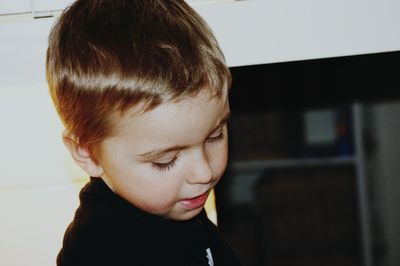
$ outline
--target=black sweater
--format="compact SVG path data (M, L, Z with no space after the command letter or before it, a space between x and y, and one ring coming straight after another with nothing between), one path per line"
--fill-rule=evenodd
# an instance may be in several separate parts
M91 178L90 182L80 191L80 205L75 214L74 220L68 227L64 237L63 246L57 258L57 266L206 266L210 265L221 266L233 266L240 265L234 253L222 239L215 226L207 217L204 210L200 214L188 221L177 221L169 220L145 212L135 207L111 191L100 178ZM212 259L214 264L209 264L210 251Z

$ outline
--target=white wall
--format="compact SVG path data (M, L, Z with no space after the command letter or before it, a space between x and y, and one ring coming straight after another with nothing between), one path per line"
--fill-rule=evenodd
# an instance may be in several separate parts
M231 3L224 3L211 5L196 5L195 7L209 23L215 32L225 53L229 65L236 66L329 57L400 50L400 17L397 12L400 8L400 1L394 0L338 0L332 1L310 0L297 1L281 0L250 0ZM43 81L43 59L47 35L54 19L42 19L33 21L6 22L0 23L0 61L0 86L6 83L19 81L28 84L34 81Z
M59 138L62 128L52 108L45 83L44 64L47 36L54 19L12 19L0 17L0 119L1 123L0 140L0 216L0 265L12 266L17 265L43 266L54 265L55 255L61 244L61 239L66 225L70 220L77 203L77 195L80 185L76 185L70 180L84 175L74 167ZM392 0L371 1L342 0L328 1L307 0L299 1L277 0L266 1L252 0L243 2L195 6L213 28L225 53L229 65L236 66L358 54L400 50L400 17L397 13L400 8L400 2Z
M24 13L33 12L31 11L38 12L48 11L55 10L59 10L64 8L68 5L74 1L72 0L17 0L19 1L11 0L2 0L0 3L0 14L7 14Z
M211 9L201 6L199 10L211 25L219 39L227 58L228 62L231 66L257 64L339 56L400 50L400 18L399 14L400 6L400 1L394 0L338 0L332 1L310 0L297 1L283 0L255 0L239 2L234 4L218 5Z

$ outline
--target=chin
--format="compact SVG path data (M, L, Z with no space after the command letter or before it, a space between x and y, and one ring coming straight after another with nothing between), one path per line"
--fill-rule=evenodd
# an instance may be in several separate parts
M199 214L203 209L203 207L189 211L185 211L185 212L174 215L168 217L168 219L170 219L178 221L184 221L189 220L193 218Z

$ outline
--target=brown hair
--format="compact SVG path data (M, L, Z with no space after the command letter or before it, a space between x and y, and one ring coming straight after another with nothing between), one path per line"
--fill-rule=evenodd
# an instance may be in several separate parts
M226 95L231 83L231 77L222 53L214 36L204 20L184 0L79 0L63 12L50 33L46 62L46 70L50 93L63 124L82 146L88 148L92 155L96 155L96 148L101 141L112 134L112 120L115 114L123 115L131 107L143 104L143 112L150 110L163 103L178 100L195 95L201 90L208 88L213 96L220 97Z

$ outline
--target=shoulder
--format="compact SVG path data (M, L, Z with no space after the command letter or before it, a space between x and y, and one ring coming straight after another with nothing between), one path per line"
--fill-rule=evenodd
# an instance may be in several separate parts
M74 219L65 232L62 249L61 249L57 258L57 266L89 266L94 265L98 266L121 265L140 265L143 249L140 241L143 237L140 230L132 219L128 221L125 214L114 204L100 193L84 188L80 194L81 203L75 214Z
M80 207L77 211L74 219L67 229L64 235L63 245L57 259L57 265L106 265L104 263L109 262L109 252L112 252L111 247L115 245L114 240L115 234L111 233L113 227L104 219L105 215L96 213L91 210L90 213L84 213Z
M63 246L57 258L57 266L89 266L94 265L98 266L123 265L141 265L146 259L146 251L142 241L143 237L139 232L138 228L131 230L127 228L124 224L105 218L105 214L99 214L92 217L83 217L84 221L80 220L75 220L71 223L66 232L64 237Z

